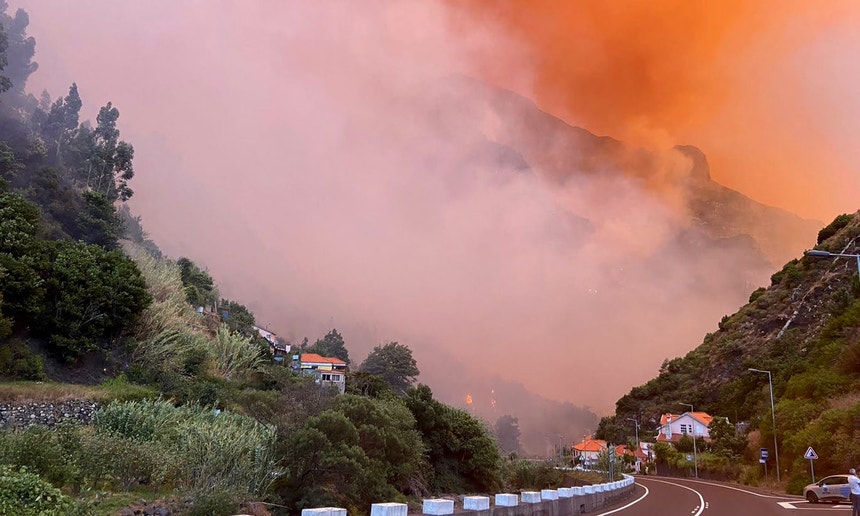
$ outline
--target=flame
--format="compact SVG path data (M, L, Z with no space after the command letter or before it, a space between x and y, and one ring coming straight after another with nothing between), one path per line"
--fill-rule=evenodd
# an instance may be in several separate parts
M465 402L469 405L471 405L473 401L472 398L470 394L467 394L465 400Z

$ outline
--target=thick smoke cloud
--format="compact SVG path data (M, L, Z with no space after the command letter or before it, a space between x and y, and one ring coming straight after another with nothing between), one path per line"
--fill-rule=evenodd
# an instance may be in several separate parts
M726 127L734 91L752 88L735 75L726 83L708 74L733 74L723 40L761 20L771 35L778 24L756 15L729 23L686 9L649 12L648 3L631 4L631 11L593 6L549 17L548 3L522 14L514 1L489 14L477 3L466 9L435 2L366 2L348 5L325 2L171 2L121 3L94 0L89 2L18 2L29 12L41 70L30 79L30 90L60 94L76 80L90 117L109 99L121 110L119 128L136 149L133 207L157 243L171 256L186 255L208 267L226 295L248 305L262 323L296 342L317 338L335 326L344 334L352 356L360 361L375 344L396 340L413 348L425 381L444 400L462 406L467 392L475 395L472 410L488 418L512 412L546 435L564 433L568 441L593 428L594 416L569 405L538 404L535 395L608 413L618 396L654 375L662 361L692 349L723 314L733 312L767 276L749 255L750 246L715 245L692 230L684 195L690 160L670 148L698 135L718 153L717 165L745 163L713 174L738 181L751 173L776 200L791 208L791 177L776 169L749 171L780 144L755 135L738 156L728 151L736 133L721 138L707 124ZM493 108L492 90L472 87L462 76L476 76L516 90L571 121L654 150L647 175L608 173L553 177L550 154L533 153L536 144L519 148L510 121ZM737 56L740 68L748 71L766 48ZM641 44L636 54L624 54L628 39ZM680 46L689 31L703 38ZM758 97L746 96L742 107L749 110ZM662 59L674 46L680 60ZM754 271L751 277L738 279L737 270Z
M829 221L838 213L855 211L860 179L856 169L860 153L851 138L860 128L860 95L856 87L860 74L856 56L860 50L860 4L849 0L820 3L773 0L750 2L731 0L696 2L673 0L614 2L586 1L575 2L496 0L450 3L465 12L459 17L465 31L472 20L491 20L499 23L521 42L528 58L512 60L500 54L481 60L484 78L535 98L541 106L575 124L628 141L659 146L681 143L697 145L708 154L714 177L720 182L767 204L783 207L803 216ZM526 63L534 70L533 80L525 82L511 72Z

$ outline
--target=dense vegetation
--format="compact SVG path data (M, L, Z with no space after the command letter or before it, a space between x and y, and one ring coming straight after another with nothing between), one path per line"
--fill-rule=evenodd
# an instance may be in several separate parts
M855 259L833 259L805 256L788 263L771 277L771 286L753 291L747 304L731 315L723 316L716 331L705 336L703 343L685 356L664 361L658 376L618 400L615 415L601 420L599 435L612 441L623 442L634 432L627 418L640 420L643 428L655 429L661 413L682 411L679 402L692 403L699 410L737 422L748 422L753 431L740 442L730 442L714 449L705 445L705 467L752 482L763 473L758 463L758 447L772 447L774 428L771 416L768 376L747 371L751 368L772 371L776 416L776 427L783 477L788 479L788 490L796 492L811 480L808 462L802 456L811 445L820 457L814 468L819 475L845 471L860 464L860 401L854 393L860 384L860 283ZM819 233L816 249L837 253L858 253L860 213L839 216ZM721 460L744 456L749 467L742 471ZM663 453L671 461L669 449Z

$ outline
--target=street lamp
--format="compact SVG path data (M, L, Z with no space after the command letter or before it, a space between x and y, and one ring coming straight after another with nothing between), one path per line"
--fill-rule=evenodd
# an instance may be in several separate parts
M692 404L682 403L678 404L690 407L690 414L693 421L693 434L694 456L694 464L695 478L698 478L697 461L697 456L696 433L696 421L695 417L693 413L694 409Z
M640 446L638 432L639 428L639 424L637 419L631 418L626 418L626 420L633 421L635 425L635 432L636 438L637 450L638 450Z
M858 270L858 274L860 274L860 254L853 254L833 253L821 250L810 250L803 253L807 256L826 258L834 258L838 257L849 258L855 258L857 261Z
M773 423L774 453L776 458L777 480L779 484L780 478L779 455L777 445L777 435L775 415L774 402L771 371L767 370L763 370L752 368L747 369L752 372L767 374L768 376L770 395Z

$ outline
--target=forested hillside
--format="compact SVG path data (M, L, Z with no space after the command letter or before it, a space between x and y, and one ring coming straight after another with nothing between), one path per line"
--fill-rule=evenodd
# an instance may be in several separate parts
M853 259L804 256L789 262L771 277L771 285L751 292L749 303L733 314L722 318L714 332L706 335L701 345L684 356L664 361L658 376L618 400L615 416L602 419L599 433L609 439L623 441L634 431L626 418L636 418L653 436L661 413L679 413L685 409L678 403L689 403L711 415L728 417L732 423L749 422L753 431L746 455L750 463L757 462L757 442L766 447L774 440L767 375L750 372L750 368L772 371L775 400L777 439L783 469L788 473L790 490L798 491L809 479L809 463L802 457L808 446L813 446L820 458L815 467L820 474L845 471L860 462L860 401L855 393L860 381L860 285L857 262ZM853 215L841 215L819 233L817 242L810 242L810 247L835 253L857 254L860 234L860 216L860 212ZM659 332L644 337L646 342L659 340Z

